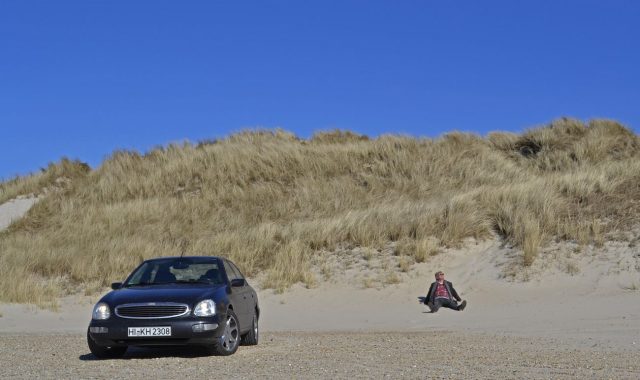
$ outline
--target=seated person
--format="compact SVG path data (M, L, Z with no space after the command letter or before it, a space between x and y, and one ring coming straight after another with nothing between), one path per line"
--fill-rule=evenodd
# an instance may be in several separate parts
M437 312L440 307L444 307L459 311L463 311L465 309L467 302L462 300L454 288L451 282L445 280L443 271L438 271L435 275L436 281L432 283L426 296L424 302L430 309L432 313ZM455 301L463 301L459 304Z

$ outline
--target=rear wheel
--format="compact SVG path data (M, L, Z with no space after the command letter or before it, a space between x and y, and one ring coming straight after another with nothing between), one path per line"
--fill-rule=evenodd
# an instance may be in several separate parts
M104 359L119 358L123 357L127 350L127 346L117 346L111 347L98 345L91 337L87 330L87 342L90 350L93 355L100 359Z
M213 345L211 348L214 354L225 356L233 354L237 351L240 341L240 337L238 320L233 310L229 310L227 313L223 334L215 340Z
M258 344L259 334L259 329L257 313L255 312L254 312L251 330L242 337L242 343L245 345L256 345Z

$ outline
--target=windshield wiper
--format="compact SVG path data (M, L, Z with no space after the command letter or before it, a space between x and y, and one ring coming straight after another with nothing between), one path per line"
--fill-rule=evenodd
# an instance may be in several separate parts
M122 287L144 286L153 285L158 285L162 283L148 282L139 282L141 283L127 284Z
M198 280L193 279L189 280L177 280L170 283L185 284L211 284L211 282L203 280Z
M189 280L179 280L164 282L143 282L132 284L128 284L122 287L144 286L155 285L178 284L203 284L212 285L213 283L203 280L198 280L193 279Z

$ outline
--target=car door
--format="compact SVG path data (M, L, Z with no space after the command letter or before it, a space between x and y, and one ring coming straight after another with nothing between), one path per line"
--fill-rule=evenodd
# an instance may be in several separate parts
M233 305L234 311L238 318L240 326L242 332L246 331L251 325L251 319L247 315L247 304L251 301L246 298L249 296L245 280L245 286L230 286L230 293L229 297ZM224 265L230 284L235 280L242 279L240 274L228 260L224 260Z
M242 288L243 300L244 305L248 323L251 325L255 307L257 301L255 298L255 293L242 273L239 269L234 263L230 262L231 267L236 272L237 278L242 279L244 284Z

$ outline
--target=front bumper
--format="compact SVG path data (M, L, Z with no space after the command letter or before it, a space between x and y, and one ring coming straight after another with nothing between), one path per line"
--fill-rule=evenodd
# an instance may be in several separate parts
M89 335L96 344L109 347L120 346L153 346L176 345L211 345L215 339L221 336L224 331L224 325L219 322L227 319L222 316L216 315L212 317L192 317L169 319L129 319L112 316L109 320L91 320L89 327ZM128 329L132 327L164 327L171 326L171 337L128 337Z

